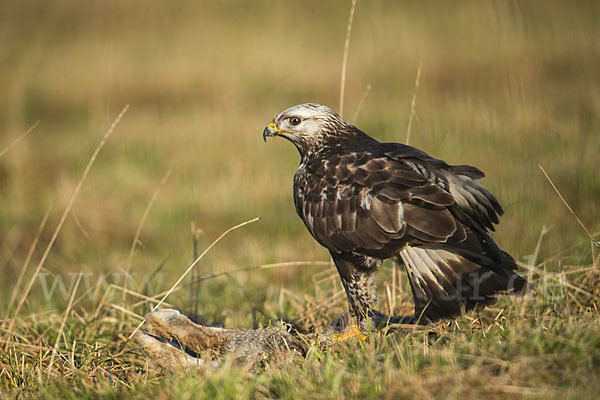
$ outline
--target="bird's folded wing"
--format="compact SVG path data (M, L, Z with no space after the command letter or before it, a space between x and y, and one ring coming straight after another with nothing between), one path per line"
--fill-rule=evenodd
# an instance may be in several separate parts
M297 173L295 180L296 187L295 196L297 210L311 233L320 243L331 250L340 252L382 249L394 240L400 247L401 239L437 243L444 242L454 235L464 236L461 225L456 223L455 217L448 208L456 203L452 194L405 163L386 157L368 156L354 153L326 160L318 171L314 169L310 174Z
M498 217L503 214L502 208L497 200L491 193L474 181L482 178L486 175L477 168L467 165L449 165L443 161L432 157L418 149L405 145L394 143L382 143L385 156L410 166L414 171L451 194L456 203L452 210L456 217L466 224L483 231L494 230L494 225L499 222Z

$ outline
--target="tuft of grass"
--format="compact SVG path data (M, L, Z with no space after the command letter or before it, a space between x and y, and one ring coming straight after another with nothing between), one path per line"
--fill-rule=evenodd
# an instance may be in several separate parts
M563 266L559 272L547 272L556 261L546 260L531 268L529 279L537 286L537 294L524 298L504 296L494 305L478 313L468 313L454 321L443 322L427 327L403 327L387 332L372 332L366 342L348 341L324 350L313 347L305 358L295 355L277 362L267 362L261 371L251 371L229 359L217 367L209 366L175 375L165 374L133 346L119 353L119 347L142 314L152 305L154 301L130 302L127 306L125 331L115 331L121 316L120 308L111 307L112 301L121 301L120 293L113 285L90 301L72 298L70 306L65 312L52 311L18 318L7 349L0 357L0 390L7 396L63 397L67 398L124 395L137 397L160 396L176 397L247 398L404 397L474 398L484 396L574 398L593 397L598 390L600 359L600 315L598 310L600 279L598 264ZM313 290L308 293L281 292L272 294L280 301L269 301L264 315L259 316L259 324L266 325L277 314L289 316L301 330L322 326L344 310L344 302L334 300L344 296L332 270L315 276ZM395 313L411 304L410 294L404 292Z

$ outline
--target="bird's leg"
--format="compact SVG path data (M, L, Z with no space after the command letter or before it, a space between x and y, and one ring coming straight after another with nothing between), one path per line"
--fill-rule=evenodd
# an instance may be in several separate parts
M371 325L371 319L375 316L374 307L376 303L376 293L374 279L374 274L376 270L376 263L365 263L363 258L352 255L331 253L348 298L349 308L349 318L347 323L343 323L339 334L335 335L332 340L339 341L348 339L357 336L362 340L367 337L360 332L369 330L376 327Z

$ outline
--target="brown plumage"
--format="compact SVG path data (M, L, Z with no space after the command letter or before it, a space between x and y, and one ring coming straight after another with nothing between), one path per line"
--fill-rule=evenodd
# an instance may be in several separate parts
M516 268L513 258L498 247L486 232L493 230L503 210L495 197L475 181L485 175L476 168L465 165L452 166L413 147L397 143L380 143L344 120L328 107L310 103L292 107L280 113L264 131L262 136L282 136L295 144L301 156L301 163L294 177L294 199L297 212L314 238L329 251L335 263L347 294L353 323L363 327L370 323L395 322L399 318L383 316L374 309L376 299L373 274L382 260L396 256L406 267L415 302L415 316L423 321L451 317L480 303L487 303L501 292L518 292L527 286L527 282L514 272Z

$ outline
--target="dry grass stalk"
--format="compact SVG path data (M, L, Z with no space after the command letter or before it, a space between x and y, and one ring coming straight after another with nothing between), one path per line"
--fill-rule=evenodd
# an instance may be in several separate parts
M407 129L406 142L404 143L409 144L413 117L415 113L416 100L419 84L422 66L422 61L420 61L415 81L415 86L411 103L411 107L409 117L409 121Z
M134 308L139 305L146 303L158 303L159 301L158 299L151 297L145 295L126 288L124 287L113 284L109 284L109 290L112 289L117 289L122 291L132 296L137 297L141 299L143 299L143 301L139 303L135 303L132 307ZM168 307L172 307L174 306L166 302L162 303Z
M368 84L361 98L354 114L352 120L351 120L353 124L355 123L367 97L371 88L371 84Z
M157 310L160 305L162 305L165 300L175 289L179 284L206 254L209 251L223 238L228 234L233 231L244 226L257 221L261 218L258 217L253 219L249 220L230 228L222 234L205 249L203 253L193 262L161 299L155 306L152 310L153 311ZM137 332L141 327L146 320L142 320L141 322L134 330L124 343L120 353L121 353L125 346Z
M356 3L356 0L352 0L349 18L347 26L346 38L345 39L343 58L341 75L340 94L340 99L339 112L340 116L343 116L344 102L344 97L346 76L347 62L350 39L352 26Z
M285 262L265 264L257 266L248 267L206 275L198 278L186 285L191 285L197 283L207 280L219 277L241 272L246 272L254 270L267 269L279 268L284 267L289 267L310 265L315 266L327 266L331 263L324 261L293 261L289 262Z
M37 245L38 242L46 223L52 207L49 206L38 228L35 238L30 247L23 265L20 272L19 276L15 284L8 304L7 311L7 316L9 316L13 305L25 274Z
M183 288L208 280L223 276L228 276L232 274L251 271L255 270L268 269L309 265L314 266L330 266L330 262L322 261L292 261L286 262L265 264L257 266L246 267L233 270L220 272L202 276L191 282L176 288L171 292L175 292ZM160 298L170 291L168 290L152 296L147 296L131 291L127 292L133 295L147 300L136 303L131 307L135 307L147 302L160 303L159 297ZM111 287L121 290L127 290L119 286L111 284ZM163 305L170 307L173 307L168 303L163 301ZM337 278L337 273L336 273L330 277Z
M14 313L8 329L9 335L14 325L14 318L20 311L27 298L30 291L50 252L50 251L56 240L80 190L88 175L98 155L104 146L106 142L129 108L129 105L126 105L113 122L100 141L89 160L83 173L82 177L76 186L67 205L51 238L19 302Z
M190 277L189 292L189 298L191 302L191 306L190 309L193 310L194 315L198 315L198 297L197 295L200 289L199 284L199 273L197 269L193 269ZM198 245L199 237L202 233L202 229L196 228L195 224L192 220L191 223L192 247L193 255L193 259L196 259L198 255Z
M55 344L54 344L51 357L50 362L47 368L47 372L49 376L54 360L55 356L58 350L65 326L70 314L74 299L80 282L83 275L81 272L78 277L71 295L60 326Z
M125 270L125 278L124 287L127 287L129 280L129 274L134 253L143 227L147 217L160 191L168 179L171 173L171 170L167 171L167 172L154 192L146 207L144 211L141 219L136 230L129 254ZM126 296L126 292L123 290L122 300L122 304L126 303L125 302Z
M122 314L126 314L132 317L143 321L144 317L116 304L111 304L109 305L122 313Z
M0 152L0 158L1 158L12 148L16 145L35 129L38 125L40 121L37 121L26 131L20 135L14 140L5 148L1 151Z
M600 241L594 239L593 236L587 228L575 213L566 201L549 176L541 164L539 164L539 167L561 200L586 233L592 242L596 247L600 248Z
M521 262L517 261L517 265L526 269L532 271L536 273L542 277L547 280L552 280L558 282L562 286L573 290L581 294L589 297L595 300L600 302L600 297L588 291L581 287L575 285L567 281L564 277L564 273L551 273L544 270L538 268L532 265L525 264Z

